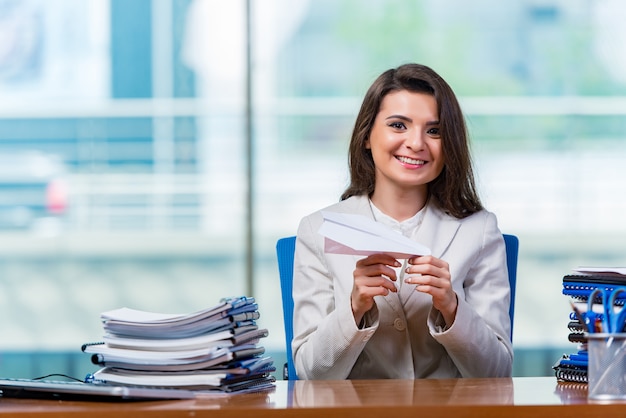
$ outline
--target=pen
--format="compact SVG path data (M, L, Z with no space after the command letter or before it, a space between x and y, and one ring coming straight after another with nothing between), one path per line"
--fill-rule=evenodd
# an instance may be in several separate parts
M580 311L572 301L570 299L570 304L575 314L577 319L582 326L585 327L585 322L582 314Z

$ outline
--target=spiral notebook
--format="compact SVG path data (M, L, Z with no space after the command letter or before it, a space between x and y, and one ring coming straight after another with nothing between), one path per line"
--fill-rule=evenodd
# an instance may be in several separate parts
M626 286L626 275L605 273L582 274L578 273L576 274L570 274L563 276L563 286L562 293L575 299L585 301L592 291L598 287L607 291L612 291L618 287ZM617 302L624 303L626 297L620 295Z
M557 361L553 367L558 381L587 383L587 375L588 365L588 355L586 350L581 350L576 353L568 354L570 355L565 354Z

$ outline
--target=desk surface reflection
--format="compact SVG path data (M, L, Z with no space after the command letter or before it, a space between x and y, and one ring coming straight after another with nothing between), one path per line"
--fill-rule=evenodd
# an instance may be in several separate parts
M354 417L363 418L388 415L394 418L424 416L485 417L532 417L544 415L563 417L609 417L626 416L626 404L615 403L603 404L588 402L586 385L558 383L554 377L482 379L313 381L278 381L275 388L268 392L245 394L209 396L192 400L110 403L99 402L54 401L0 398L0 414L12 414L24 417L83 416L87 414L90 418L103 416L128 417L238 417L251 415L256 418L294 416Z

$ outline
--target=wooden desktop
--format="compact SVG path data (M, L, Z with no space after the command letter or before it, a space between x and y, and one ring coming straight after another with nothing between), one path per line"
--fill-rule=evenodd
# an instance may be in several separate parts
M587 400L586 385L558 383L554 377L520 377L513 378L418 380L277 381L275 388L267 392L203 397L194 400L121 402L89 402L0 398L0 414L24 417L56 417L87 416L91 418L109 416L117 418L134 417L215 417L219 418L242 417L355 417L362 418L387 416L391 418L410 417L536 417L540 416L559 417L626 417L626 403L594 403Z

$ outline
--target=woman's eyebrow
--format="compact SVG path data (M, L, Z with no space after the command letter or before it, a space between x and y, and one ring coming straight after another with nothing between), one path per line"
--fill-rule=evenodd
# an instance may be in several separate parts
M406 116L402 115L391 115L387 117L386 116L385 120L394 119L399 119L408 122L412 122L414 121L410 118ZM437 120L432 120L434 121L430 121L426 122L426 125L429 126L439 125L441 121Z
M398 119L403 120L408 122L412 122L412 119L406 116L402 115L391 115L387 117L386 116L385 120L394 119Z

